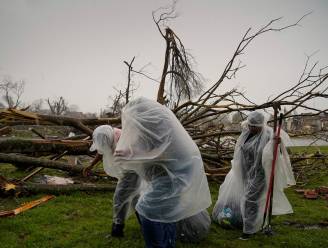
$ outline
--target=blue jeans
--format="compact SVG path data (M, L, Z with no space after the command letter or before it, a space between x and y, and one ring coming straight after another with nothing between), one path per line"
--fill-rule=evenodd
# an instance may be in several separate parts
M144 238L146 245L147 248L174 248L175 246L176 234L176 223L167 223L157 222L149 220L141 215L139 215L139 218Z

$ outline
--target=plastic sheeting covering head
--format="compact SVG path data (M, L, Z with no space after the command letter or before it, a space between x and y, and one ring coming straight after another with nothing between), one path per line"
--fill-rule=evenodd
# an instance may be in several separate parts
M115 138L115 130L109 125L101 125L94 130L93 135L93 143L90 148L90 151L95 151L96 149L99 154L103 155L103 167L106 173L112 177L121 178L123 174L123 170L121 168L117 167L114 166L114 155L113 157L114 150L116 146Z
M101 125L94 130L93 135L93 143L90 148L90 151L96 151L100 154L104 154L103 153L108 150L113 151L114 139L114 132L113 128L109 125Z
M259 127L263 127L264 125L264 120L265 120L264 116L261 112L255 111L253 112L252 112L248 115L247 120L247 124L251 126Z
M115 164L127 170L133 170L147 182L147 186L141 195L136 206L137 212L150 220L162 222L175 222L198 213L208 207L211 203L210 195L206 176L204 170L200 153L196 145L175 116L168 108L154 101L144 98L139 98L128 103L123 110L122 115L122 134L116 148Z
M251 133L247 123L237 141L235 148L234 156L231 162L232 168L227 175L223 183L220 187L218 199L212 213L213 219L221 224L227 223L237 228L242 224L243 228L243 232L251 234L260 230L263 218L267 190L270 178L273 155L273 133L272 128L267 126L265 120L263 120L263 126L258 134ZM285 132L285 137L281 139L281 143L276 162L276 170L275 183L273 197L273 214L284 214L291 213L292 209L282 189L295 183L288 154L284 146L284 141L288 140L288 136ZM259 115L250 113L250 119L255 120L255 124L259 124L262 122L261 118L257 119Z

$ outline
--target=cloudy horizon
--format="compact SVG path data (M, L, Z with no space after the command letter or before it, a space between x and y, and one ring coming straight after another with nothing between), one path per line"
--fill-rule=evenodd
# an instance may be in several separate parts
M115 94L113 87L120 88L124 86L127 80L127 67L122 61L129 61L135 56L134 68L137 70L146 65L145 72L153 78L159 79L163 65L165 44L152 20L151 11L172 2L163 0L118 1L92 0L14 0L10 1L0 0L0 30L2 37L0 49L0 77L10 76L15 80L23 79L26 83L23 100L27 105L38 99L54 98L62 96L71 104L78 106L81 112L98 112L108 104L108 97ZM236 79L225 81L220 89L221 93L236 86L257 103L263 103L271 96L288 88L297 81L304 67L306 56L316 52L312 58L313 62L319 61L319 67L327 66L328 62L328 49L326 45L328 34L326 26L328 18L328 1L321 0L309 1L304 0L274 1L253 0L249 1L213 1L179 0L176 9L180 15L169 24L180 38L197 63L195 69L204 76L207 87L216 82L246 30L251 26L254 31L273 19L283 17L279 25L287 25L295 22L306 13L313 12L296 27L280 32L269 33L259 37L251 44L240 59L247 66L237 73ZM134 80L138 87L135 96L144 96L155 99L157 90L157 83L139 75L135 75ZM316 107L328 107L327 101L319 101L311 103Z

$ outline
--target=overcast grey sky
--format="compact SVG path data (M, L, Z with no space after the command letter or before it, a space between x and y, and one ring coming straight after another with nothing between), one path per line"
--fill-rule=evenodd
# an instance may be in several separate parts
M40 98L50 98L62 96L71 104L77 104L80 110L86 112L97 112L108 103L107 97L113 93L113 86L120 87L127 81L127 67L122 62L136 56L134 66L135 70L151 62L146 70L149 75L158 79L163 65L165 44L152 20L151 12L161 6L165 6L171 2L167 0L7 0L0 0L0 76L10 75L15 80L23 79L27 82L23 99L27 103ZM264 35L251 44L241 59L247 66L239 73L235 81L226 81L221 89L222 92L232 87L237 86L258 103L264 102L269 96L285 89L296 81L302 70L307 55L319 50L313 58L323 66L328 64L327 28L328 20L328 1L322 0L180 0L177 5L178 18L171 22L171 26L182 40L185 46L194 57L197 63L196 69L204 76L209 85L217 80L228 60L248 27L259 28L272 19L283 16L282 25L292 23L309 11L314 11L301 22L301 26L278 33L272 33ZM156 97L157 84L137 75L134 79L140 86L135 96L143 95L150 98ZM327 101L314 104L327 104Z

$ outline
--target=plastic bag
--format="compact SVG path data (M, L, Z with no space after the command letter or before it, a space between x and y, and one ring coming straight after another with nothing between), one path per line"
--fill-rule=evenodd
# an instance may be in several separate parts
M206 237L209 231L211 222L211 219L207 210L205 210L195 215L179 221L178 223L177 221L177 237L180 241L188 243L198 243Z

